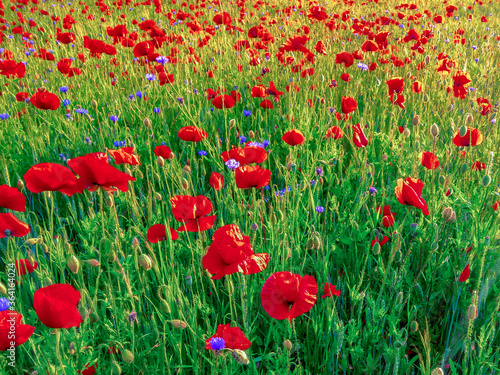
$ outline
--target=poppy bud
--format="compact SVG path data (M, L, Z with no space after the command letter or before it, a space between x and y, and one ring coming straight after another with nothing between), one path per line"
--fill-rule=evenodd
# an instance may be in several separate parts
M106 198L106 205L111 208L114 207L114 202L113 197L110 193Z
M407 128L405 128L403 132L404 137L407 138L411 135L411 131Z
M313 236L312 243L315 249L319 249L321 246L321 241L319 237L320 236L315 236L314 238Z
M462 174L466 173L466 172L468 168L468 167L467 163L464 163L461 167L460 171Z
M461 127L459 131L460 136L463 137L467 134L467 125L466 127L465 125Z
M116 261L117 257L117 256L115 251L111 251L108 256L108 261L112 262Z
M489 122L491 122L496 119L496 113L495 113L491 115L489 119Z
M187 327L187 323L181 320L171 320L170 323L176 328L181 329L185 329Z
M39 92L43 93L43 91L44 93L47 89L43 86L39 88Z
M420 117L417 115L416 114L413 118L412 123L412 125L416 126L417 125L420 123Z
M114 362L112 368L113 374L116 375L121 375L122 371L121 368L118 363Z
M419 326L418 322L414 320L414 321L411 322L410 327L411 332L415 333L416 332L418 331Z
M86 260L86 263L91 266L94 267L99 267L100 265L99 261L95 259L88 259L90 260Z
M431 375L444 375L444 374L443 370L439 367L438 367L432 371Z
M467 312L467 317L469 320L473 320L477 318L478 314L478 310L476 305L472 304L468 307Z
M163 200L162 199L162 195L159 193L155 193L155 199L159 201Z
M232 349L231 352L232 355L236 362L237 362L244 365L248 365L250 361L249 360L246 354L243 350L237 349Z
M74 273L77 274L80 267L80 263L78 259L75 255L71 255L67 260L67 265L70 270Z
M171 313L171 309L169 304L163 299L160 299L160 303L159 304L160 310L161 310L166 313L170 314Z
M138 237L134 237L132 241L132 246L135 247L139 247L140 245L140 243L138 239L136 238Z
M441 175L438 180L440 185L444 185L446 181L446 180L445 176Z
M454 107L452 104L450 104L447 109L448 111L452 111Z
M187 173L191 173L191 167L188 165L187 165L183 167L183 171Z
M99 317L95 312L91 312L93 313L90 313L89 317L89 321L94 324L98 322L99 321Z
M381 247L379 242L375 242L374 246L372 247L372 251L374 255L378 255L380 253Z
M429 96L426 94L424 94L423 99L424 103L427 103L429 100Z
M285 348L288 352L290 352L293 346L291 342L289 341L291 340L286 339L283 344Z
M188 181L187 180L183 178L181 182L181 184L184 190L188 190L190 186Z
M185 278L187 287L188 286L191 286L192 284L192 277L189 275L188 274Z
M50 191L46 191L43 193L47 199L50 199L52 195Z
M467 114L465 121L468 124L472 122L473 120L473 116L471 114Z
M131 177L132 177L132 173L128 167L125 167L124 169L124 173L125 173Z
M251 138L251 139L255 138L255 134L251 129L249 132L249 138Z
M435 139L439 134L439 129L438 125L434 123L430 128L430 133Z
M7 289L5 285L1 282L0 283L0 293L6 295L7 293Z
M141 254L138 261L140 265L145 271L149 271L152 267L152 262L151 258L147 255L145 254Z
M83 321L84 320L86 319L88 315L88 311L84 306L80 306L78 309L78 311Z
M164 166L165 162L163 158L164 157L159 156L158 155L157 160L158 165L160 168Z
M376 85L379 86L380 86L381 82L377 77L376 81Z
M424 61L427 66L430 62L430 58L431 59L430 55L426 55L426 56L424 60Z
M143 125L146 127L151 127L152 123L150 119L146 117L143 121Z
M482 187L487 187L491 182L491 177L489 175L485 175L482 179L481 184L484 186Z
M296 164L291 162L290 161L287 165L287 170L290 171L295 172L296 170Z
M231 119L229 122L229 127L230 129L236 125L236 123L235 119Z
M397 250L394 254L393 258L395 262L399 262L402 258L402 254L400 250Z
M306 243L306 250L309 250L314 248L314 244L312 239L309 239Z
M333 158L329 160L328 163L329 165L333 166L337 164L337 159L335 158Z
M33 238L26 240L23 244L23 246L32 246L38 243L38 238Z
M97 104L98 104L96 100L92 100L91 103L92 107L96 110L97 110Z
M17 183L17 187L20 192L22 192L22 191L24 188L24 182L20 179L18 179Z
M126 349L125 349L121 352L123 361L129 364L133 362L134 360L134 354L130 351Z
M144 177L142 172L138 169L135 170L135 174L139 179L143 179Z
M452 222L456 221L456 215L452 208L450 207L446 207L443 211L442 215L445 222Z

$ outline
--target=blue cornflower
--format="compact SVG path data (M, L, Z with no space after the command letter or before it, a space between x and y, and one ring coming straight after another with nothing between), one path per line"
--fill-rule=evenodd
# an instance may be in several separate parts
M168 58L164 56L159 56L156 58L156 62L157 62L163 65L164 64L169 62L169 58Z
M198 154L201 156L206 156L207 154L207 152L203 150L200 150L199 152L198 150Z
M324 212L325 208L322 206L317 206L316 209L317 212L320 213Z
M7 113L2 113L4 114L0 114L0 119L3 120L7 120L9 118L9 114Z
M111 121L114 122L118 121L120 119L115 115L111 115L110 118Z
M360 62L360 63L357 64L357 67L361 69L363 71L365 71L369 69L368 65L365 64Z
M228 168L234 171L236 168L240 167L240 164L237 160L233 159L229 159L225 164Z
M241 144L245 143L247 138L245 137L247 136L240 136L240 140L239 143Z
M90 137L87 136L84 141L84 143L91 144L92 144L92 141L91 141Z
M474 50L478 49L477 48L477 46L473 45L472 48Z
M323 170L319 167L317 167L316 170L316 174L319 176L323 176Z
M128 100L135 100L135 98L134 94L130 94L128 97Z
M153 112L157 114L160 112L160 108L158 107L154 108L153 107Z
M182 97L178 97L177 100L178 101L180 105L184 104L184 99Z
M199 91L197 90L199 89L195 89L194 88L193 93L197 95Z
M76 111L76 113L81 114L88 114L88 110L87 110L83 108L77 108Z
M369 193L373 196L375 196L377 192L377 189L374 187L370 187L369 189Z
M114 147L125 147L126 145L126 141L114 141Z
M139 98L142 98L143 94L142 92L138 91L138 93L137 91L135 95Z
M63 107L65 107L71 104L70 100L69 99L65 99L62 101Z
M147 80L151 82L156 80L156 76L153 74L146 74L145 77Z
M264 144L259 142L251 142L247 145L250 147L258 147L265 148Z
M9 299L5 298L6 297L1 297L0 300L0 311L4 311L8 309L9 309L10 305L11 305Z
M64 153L60 153L62 154L59 154L59 160L66 161L66 157Z
M66 113L65 115L68 121L70 121L74 119L72 115L70 114L72 113Z
M263 143L264 147L267 148L268 147L270 142L268 140L264 140Z
M244 117L248 117L252 115L250 114L252 114L250 110L243 110L243 113Z
M66 86L63 86L59 88L60 91L64 93L65 93L70 89Z

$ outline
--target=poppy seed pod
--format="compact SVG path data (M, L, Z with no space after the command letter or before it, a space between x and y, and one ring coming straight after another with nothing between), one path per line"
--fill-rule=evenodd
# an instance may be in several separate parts
M443 368L438 367L432 371L431 375L444 375L444 373L442 369Z
M171 320L170 323L176 328L180 329L184 329L188 326L187 323L181 320L180 320L174 319L176 320Z
M124 349L121 353L123 361L126 363L130 364L131 363L134 361L134 354L130 351L126 349Z
M417 125L420 123L420 117L417 115L416 114L413 118L412 123L412 125L416 126Z
M143 121L143 125L146 127L151 127L152 125L152 123L150 119L146 117Z
M18 179L17 184L17 188L21 193L22 191L23 190L25 186L23 181L20 179Z
M152 261L150 257L149 256L145 254L141 254L138 261L139 265L146 271L149 271L152 267Z
M439 137L439 131L440 133L438 125L434 123L430 128L430 133L435 139L438 135Z
M77 274L80 267L80 263L78 259L75 255L71 255L67 260L67 265L70 270L74 273Z
M478 310L476 305L474 304L472 304L468 307L467 312L467 318L470 320L474 320L477 318L478 314Z
M290 352L293 346L290 340L286 339L283 344L285 348L288 352Z

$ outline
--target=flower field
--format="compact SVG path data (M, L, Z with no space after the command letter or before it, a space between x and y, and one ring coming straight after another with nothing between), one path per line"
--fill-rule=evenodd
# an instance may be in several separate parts
M395 374L500 374L500 133L497 122L500 57L499 1L453 2L337 1L189 0L103 1L4 0L0 2L0 346L0 374Z

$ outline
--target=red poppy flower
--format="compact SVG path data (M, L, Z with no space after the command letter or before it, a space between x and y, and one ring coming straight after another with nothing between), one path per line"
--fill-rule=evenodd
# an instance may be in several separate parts
M5 185L0 185L0 207L10 209L15 211L24 212L26 211L25 205L26 203L26 199L24 195L17 189L4 184Z
M341 128L337 126L334 126L326 130L326 138L329 138L340 139L344 137L344 133L342 129Z
M44 110L55 110L59 108L60 104L60 99L56 95L45 90L41 91L40 88L36 93L31 96L30 101L35 107Z
M422 93L423 91L423 83L417 80L415 80L412 85L411 88L413 93Z
M232 96L228 95L220 95L216 97L212 100L212 105L218 109L228 108L232 108L235 104L235 101Z
M219 13L213 17L213 22L218 25L224 25L228 26L231 25L232 20L230 14L226 12L221 12L223 13Z
M92 375L96 374L96 370L98 366L97 367L97 363L91 366L90 367L88 363L86 367L83 371L78 370L77 373L81 375Z
M395 93L400 95L403 91L404 87L404 79L401 77L395 77L385 82L388 86L388 96L392 98L393 97Z
M302 132L298 130L294 129L292 129L284 134L282 138L282 140L286 143L291 146L295 146L304 143L305 139L305 138Z
M486 169L486 164L479 161L477 161L472 164L472 169L476 171L480 171Z
M375 52L379 50L378 45L374 42L370 40L366 40L361 46L361 50L364 52Z
M24 176L24 181L25 179L27 189L34 193L39 193L45 191L58 191L69 196L82 191L79 186L77 179L70 169L61 165L52 163L41 163L31 167Z
M114 160L116 165L123 164L135 165L139 165L141 164L137 155L134 154L134 147L124 147L118 150L107 150L108 152Z
M362 148L366 147L368 143L368 141L362 129L360 124L356 124L352 126L354 130L353 133L353 141L356 146Z
M424 183L419 179L409 177L405 179L397 179L397 185L395 188L395 195L399 202L404 205L409 205L422 210L424 215L430 215L425 200L421 197L421 193L424 186Z
M35 261L32 262L28 259L22 259L20 260L16 260L15 265L16 270L18 276L22 276L34 272L34 270L38 268L38 263Z
M167 240L166 227L165 225L161 224L155 224L150 227L147 232L147 238L149 242L154 243ZM169 228L170 230L170 235L172 239L172 240L176 240L178 238L178 234L173 228Z
M349 74L348 73L344 73L340 75L341 80L342 80L346 82L349 82L351 79Z
M18 220L13 214L9 213L0 213L0 238L3 238L7 236L20 237L26 236L30 231L30 227L26 224Z
M274 107L272 102L268 99L264 99L260 104L260 107L264 109L273 109Z
M460 129L457 130L453 139L453 143L457 146L473 146L480 145L483 141L483 136L479 129L477 129L467 126L467 130L465 136L460 136Z
M439 165L438 157L431 152L424 151L419 154L419 157L421 161L421 164L428 169L433 170L431 169L435 169L440 166Z
M224 181L223 175L221 174L216 172L212 172L211 176L209 180L209 184L214 190L218 191L222 189Z
M487 98L478 98L476 99L478 104L481 108L481 115L485 116L485 115L489 114L490 110L491 110L492 106L489 102Z
M336 64L340 64L344 63L345 68L347 68L354 64L354 59L352 55L350 53L346 52L341 52L341 53L336 55L335 62Z
M467 264L467 265L463 271L462 272L458 280L459 282L463 282L469 279L471 271L470 272L469 264Z
M208 134L203 130L195 126L185 126L180 129L178 133L178 137L183 140L185 141L192 142L198 142L203 140L207 138Z
M251 96L254 97L265 97L268 95L267 92L266 87L263 85L257 85L251 88Z
M171 150L168 146L162 145L155 147L154 152L157 157L161 157L160 156L164 159L169 159L173 157L173 154Z
M43 324L50 328L63 328L78 327L83 321L77 307L81 297L80 293L72 286L68 284L53 284L35 291L34 296L34 301L33 306L38 317Z
M470 75L468 72L456 71L455 75L452 77L454 82L453 89L455 98L456 97L462 99L462 100L466 98L469 90L468 90L471 82L472 82Z
M261 290L261 300L263 308L272 318L280 320L288 319L289 321L309 311L314 305L317 299L317 295L318 287L314 277L308 275L302 276L286 271L272 274L266 281Z
M237 151L235 155L227 160L223 160L226 162L232 158L236 159L240 164L241 166L250 164L255 163L261 163L267 160L268 155L265 149L261 147L255 146L247 146L243 148L236 148Z
M20 92L16 94L16 101L21 102L27 101L25 100L29 98L29 93L27 92Z
M247 166L238 167L235 172L235 179L237 187L241 189L258 188L264 187L269 184L271 176L271 171L267 169L264 169L259 166Z
M83 156L72 159L68 161L68 165L80 176L79 183L83 189L87 189L91 192L95 191L100 187L104 190L110 192L116 191L117 188L123 192L128 191L128 181L135 181L136 179L108 164L107 158L104 160L92 154L88 154Z
M260 272L266 268L269 261L269 255L265 253L255 254L251 245L249 236L243 236L238 226L231 224L222 227L216 230L212 238L212 243L202 260L202 264L205 269L213 275L211 279L220 279L224 276L239 272L246 274L252 274Z
M371 245L372 247L376 244L374 243L379 243L379 244L381 247L386 244L389 240L390 239L386 236L383 236L381 240L378 238L371 241Z
M230 327L230 323L224 325L220 324L217 329L216 334L206 340L206 349L213 350L210 343L211 339L218 337L223 339L225 343L225 348L230 349L234 349L245 350L251 347L251 342L246 338L244 334L239 327Z
M207 198L201 195L195 197L184 195L175 196L170 199L172 206L172 211L175 219L185 224L176 230L179 231L183 231L196 232L208 230L212 227L216 219L216 215L206 216L212 211L213 207L211 201Z
M322 296L322 298L330 297L334 295L338 297L341 295L341 291L340 290L336 290L336 286L330 283L325 283L324 288L324 293Z
M493 209L496 213L500 208L500 201L496 201L493 205Z
M26 72L26 68L25 64L21 62L19 63L13 60L3 60L5 61L0 61L0 75L4 75L8 78L11 76L19 78L23 78L24 77Z
M391 216L383 216L382 219L382 224L385 228L389 228L393 226L395 222L394 216L393 218L392 214Z
M22 323L23 316L15 310L5 310L0 312L0 351L6 351L12 346L16 347L21 345L27 341L34 332L35 327L28 325ZM13 336L12 332L16 332Z
M348 114L356 110L358 107L357 103L354 98L342 96L341 109L344 114Z

